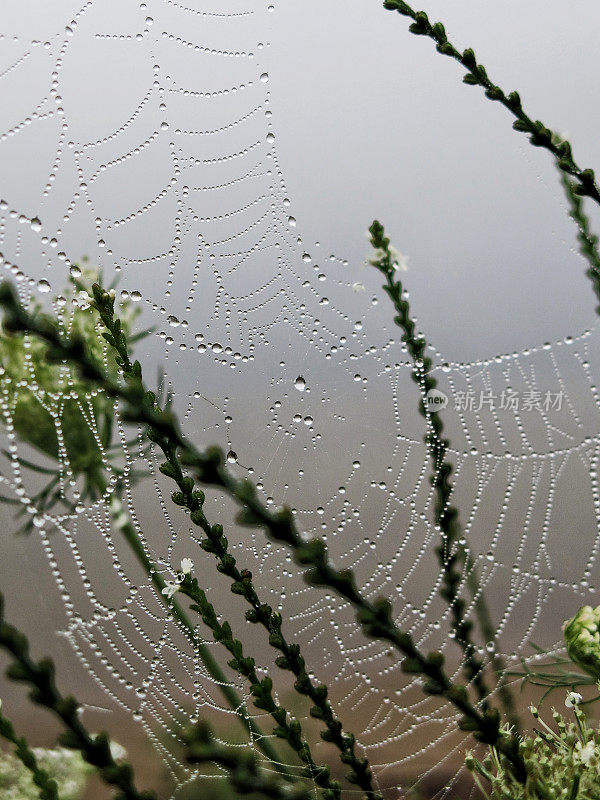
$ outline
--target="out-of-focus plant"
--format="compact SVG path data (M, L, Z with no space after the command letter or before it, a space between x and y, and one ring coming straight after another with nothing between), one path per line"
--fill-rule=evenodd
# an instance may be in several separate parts
M2 501L19 505L18 515L29 514L21 530L28 533L34 525L43 524L43 515L60 503L69 513L85 500L94 501L105 495L110 486L110 512L114 527L120 532L134 552L161 597L166 601L172 599L166 583L151 561L143 543L127 515L120 498L123 473L118 460L124 447L120 441L113 441L115 412L114 401L105 393L94 390L71 364L47 360L45 347L41 341L24 333L13 335L0 330L0 390L3 394L4 421L9 432L44 455L51 466L40 465L8 451L4 454L16 460L20 466L48 476L48 481L42 490L24 505L17 499L0 497ZM103 337L96 316L91 313L91 285L102 276L88 267L77 276L70 275L68 287L53 301L58 313L51 317L38 302L30 304L29 313L40 325L56 325L63 334L81 342L91 363L116 380L119 370L114 350ZM194 626L178 604L169 602L169 608L221 690L229 706L236 711L249 732L259 740L259 746L271 760L276 760L276 753L258 726L250 717L243 703L210 651L195 635ZM151 333L150 329L136 331L135 324L140 312L130 299L120 302L119 335L129 348ZM82 487L74 499L68 499L64 478L67 471L72 480L81 479ZM128 469L127 478L130 485L149 473L142 470ZM125 445L140 444L137 436ZM112 286L106 292L114 299L115 291ZM170 404L170 397L162 399L166 409Z
M6 675L12 680L25 684L30 689L29 696L33 703L50 711L62 722L64 730L60 737L60 743L81 755L89 765L95 768L103 781L108 785L118 790L115 800L155 800L151 792L140 791L135 787L132 765L122 759L123 749L113 750L109 737L105 733L93 734L88 731L81 720L80 707L74 697L62 695L55 682L55 671L53 662L47 659L36 661L31 656L29 642L23 633L6 621L4 614L4 597L0 592L0 647L11 659ZM39 795L42 800L55 800L55 792L37 762L25 739L17 737L10 723L3 717L1 736L16 745L16 754L29 771L40 790Z
M114 407L111 400L102 393L90 392L90 388L69 365L49 362L45 357L45 349L40 341L27 336L9 337L0 331L0 391L2 395L2 412L0 419L12 433L44 457L42 464L4 450L5 455L17 461L19 466L47 476L46 485L24 506L18 498L2 496L0 500L18 506L17 516L27 515L22 531L30 531L35 518L39 519L58 504L69 513L80 502L102 496L111 482L119 489L122 473L118 460L123 445L113 442ZM96 322L89 312L89 299L87 291L99 276L97 271L86 267L77 278L72 276L63 294L55 298L56 318L62 330L84 341L90 357L113 375L117 375L117 366L104 341L96 330ZM131 346L144 337L151 331L135 332L134 327L140 311L130 300L122 303L122 330ZM70 499L65 486L67 478L82 483L75 499ZM30 311L38 320L45 317L41 304L32 301ZM135 470L129 472L128 479L134 482L144 474Z
M302 783L289 784L283 781L280 776L268 772L262 768L254 751L225 745L217 740L209 726L204 722L200 722L184 731L181 737L187 746L187 759L189 763L198 765L211 764L221 767L227 775L232 788L237 795L257 794L272 800L309 800L311 795L308 784Z
M57 785L57 797L61 800L81 800L89 777L95 771L77 752L66 748L34 748L32 752L38 764ZM35 784L33 775L17 756L7 753L0 753L0 796L5 800L40 800L40 788Z

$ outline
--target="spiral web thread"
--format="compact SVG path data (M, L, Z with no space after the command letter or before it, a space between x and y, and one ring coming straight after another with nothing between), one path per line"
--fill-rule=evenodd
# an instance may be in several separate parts
M4 94L0 158L15 165L2 188L0 247L3 274L16 279L23 296L45 300L58 294L83 251L110 277L119 272L121 297L139 303L157 336L137 354L144 363L162 363L187 432L203 443L228 443L231 467L251 476L268 496L295 507L303 531L325 536L337 565L353 568L369 596L391 596L399 623L426 649L441 648L455 664L457 648L447 639L448 613L437 596L441 575L432 553L439 537L431 522L429 469L411 370L385 303L354 285L357 265L303 245L277 156L276 122L271 113L266 38L270 7L252 2L182 4L170 1L130 5L63 2L50 20L14 21L20 33L3 35L0 89ZM558 653L563 610L594 600L598 545L598 332L596 328L471 364L446 362L442 351L432 351L440 387L450 399L445 416L455 467L455 498L505 654L513 665L522 654L532 661L531 641ZM73 513L38 513L31 500L40 483L16 458L27 453L11 430L12 408L2 400L9 455L2 468L2 491L26 505L63 603L66 623L60 626L108 708L124 710L147 732L171 776L174 795L195 773L181 764L174 735L181 719L212 714L226 724L236 725L218 690L128 554L104 500L77 504ZM285 551L267 544L261 532L235 529L229 506L210 496L212 520L223 519L239 565L249 567L271 603L282 611L290 637L300 642L319 679L328 683L341 718L358 736L382 789L397 787L399 776L427 774L436 766L454 776L465 746L452 711L424 697L382 645L362 639L347 608L328 593L309 591L297 577ZM166 577L172 578L182 556L191 556L213 602L239 623L242 613L196 544L196 534L173 505L153 454L125 444L130 433L116 415L122 464L152 473L142 485L125 484L123 507ZM77 501L78 489L63 450L60 474L65 495ZM38 396L53 414L61 440L61 402ZM510 391L519 395L520 409L499 407ZM264 645L257 652L258 663L267 667ZM80 410L92 422L91 407Z

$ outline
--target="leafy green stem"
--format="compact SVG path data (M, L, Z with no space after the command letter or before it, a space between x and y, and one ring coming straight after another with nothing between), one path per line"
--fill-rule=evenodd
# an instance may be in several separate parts
M204 493L194 489L194 480L183 473L177 450L169 436L155 429L147 434L162 451L167 460L158 469L177 484L179 490L172 494L173 503L188 510L192 523L202 529L207 537L201 541L201 548L217 557L217 569L231 580L231 592L243 597L251 607L245 616L248 622L261 624L269 635L269 643L282 654L276 660L277 666L292 673L295 677L294 688L300 694L308 697L313 703L310 712L312 716L322 721L325 727L320 737L338 747L342 762L350 768L349 781L363 789L367 800L382 800L372 784L372 774L367 758L357 756L355 736L351 733L345 732L328 699L328 690L324 684L315 685L310 678L298 645L289 643L283 633L281 616L259 598L249 570L239 568L235 558L229 551L222 525L209 523L203 510ZM105 337L118 353L118 363L126 379L138 381L143 390L141 368L137 362L135 368L130 359L127 339L121 333L114 315L114 308L110 303L102 302L100 294L96 292L96 307L107 330ZM160 410L155 398L146 393L146 398L153 403L153 410ZM137 536L133 530L130 535Z
M331 778L329 767L317 766L314 761L307 741L302 738L302 730L300 722L294 719L288 721L286 709L277 703L273 697L271 678L267 676L260 679L256 671L254 658L244 655L242 642L233 637L230 624L226 621L220 622L211 603L207 600L205 592L199 587L197 579L186 573L178 587L194 604L190 607L199 614L204 622L211 630L216 641L220 642L232 655L229 666L247 679L250 684L254 705L270 714L277 724L274 734L287 742L305 765L304 775L322 789L325 800L339 800L341 793L340 784Z
M569 203L569 214L577 226L579 247L581 254L588 262L589 266L586 275L590 278L596 297L600 302L600 254L598 250L598 237L591 230L589 220L583 208L583 199L577 192L577 185L563 172L560 179ZM600 306L596 306L596 312L600 315Z
M183 631L231 708L236 711L242 723L256 741L256 745L281 773L291 778L292 773L287 765L283 764L263 732L250 715L243 702L207 646L198 640L195 634L195 627L184 610L174 597L168 604L171 613L182 627ZM142 567L151 580L158 594L163 601L167 602L164 591L168 585L147 553L147 549L135 528L123 510L121 502L113 495L111 503L111 514L114 524L123 536Z
M550 129L538 120L534 120L525 112L518 92L514 91L507 94L489 78L485 67L479 63L473 50L469 48L461 52L448 40L444 26L441 22L431 23L425 11L416 11L403 0L384 0L384 9L395 11L413 20L409 28L410 32L416 35L426 36L434 41L438 52L455 60L468 70L463 79L465 83L482 87L490 100L501 103L516 119L512 127L518 131L528 134L532 145L544 148L553 154L561 171L575 178L574 190L578 195L591 197L596 203L600 204L600 191L596 183L594 171L588 168L581 168L575 160L570 143L564 140L557 142Z
M437 389L437 380L431 375L432 361L425 354L427 343L424 337L416 331L409 304L394 264L394 251L381 223L375 220L369 228L370 240L376 255L370 262L385 278L384 288L397 312L394 321L402 331L402 338L413 364L412 378L419 387L421 395L418 412L425 417L428 429L425 440L433 471L431 481L435 495L434 519L441 535L441 543L436 552L442 571L441 597L448 603L451 614L451 627L454 638L464 653L464 668L467 679L472 682L484 708L488 705L489 690L484 679L485 663L476 655L476 646L472 636L473 623L468 618L465 600L459 596L463 577L459 562L464 562L469 587L472 593L485 641L494 644L492 662L498 679L498 689L502 703L514 726L518 729L512 694L504 682L505 666L495 644L496 635L477 578L473 557L464 542L464 533L460 524L458 510L451 502L452 488L451 479L453 468L447 456L449 441L444 435L443 419L438 409L428 403L429 393Z
M220 448L210 448L202 452L192 445L181 432L177 419L171 411L164 412L155 408L155 394L146 391L141 380L141 366L135 361L124 385L111 379L87 356L84 342L77 338L67 338L60 334L57 325L48 319L35 319L24 309L10 285L5 283L0 286L0 304L5 310L4 326L11 332L27 331L49 343L47 357L60 360L68 360L78 366L83 378L98 383L108 395L123 400L126 420L149 426L150 437L166 436L174 448L180 449L182 463L190 467L200 482L219 487L242 507L237 519L241 524L262 526L271 539L290 548L298 565L307 567L304 577L309 584L330 587L355 607L358 621L365 635L391 643L404 656L403 667L405 671L426 678L422 688L428 694L442 696L451 702L462 714L459 724L462 729L473 732L478 740L493 745L506 756L517 780L524 783L526 776L525 765L520 755L517 738L500 729L500 714L494 709L479 710L472 703L464 686L452 682L443 668L444 656L436 652L425 655L416 647L411 636L398 628L393 618L390 602L382 598L373 601L363 596L356 586L351 570L337 570L329 560L326 543L318 537L308 541L298 533L292 511L287 506L273 511L259 499L256 488L251 481L234 477L226 467L224 454ZM105 337L111 346L116 347L115 336L120 337L120 322L114 315L114 298L95 284L93 288L96 307L102 316L113 320Z
M35 754L29 745L25 737L17 734L11 721L0 710L0 735L14 746L14 753L31 774L34 784L38 787L40 800L59 800L57 783L39 764Z
M261 624L268 633L270 645L281 653L275 663L282 669L290 671L295 676L294 688L299 694L307 696L314 704L310 709L311 716L321 720L327 728L321 734L321 738L332 743L339 749L342 762L350 767L349 781L363 789L368 800L377 800L381 797L373 788L371 771L367 759L359 757L355 751L355 738L353 734L345 732L328 699L328 690L325 684L315 685L309 677L305 661L297 644L288 642L282 630L282 617L258 597L250 570L238 568L235 557L229 552L222 525L209 523L203 511L204 494L193 490L193 479L183 475L176 450L169 442L168 437L157 436L153 431L151 436L163 450L168 459L160 467L161 472L175 480L180 489L172 495L173 502L188 509L192 523L201 527L207 537L201 541L201 547L218 559L217 570L231 579L231 592L243 597L251 607L245 614L248 622ZM181 591L186 591L184 583Z
M261 769L254 752L226 746L215 741L211 731L205 723L200 722L186 732L185 739L188 746L187 760L193 764L213 763L223 767L227 772L230 783L236 792L242 794L259 794L271 800L307 800L310 796L306 785L298 784L290 785L273 776L267 775Z
M24 634L4 620L4 598L0 593L0 647L12 656L12 663L6 672L10 679L27 684L31 687L30 697L33 702L47 708L60 718L66 729L60 738L62 744L67 747L78 750L89 764L95 767L105 783L118 789L117 800L154 800L154 795L150 792L139 792L133 783L133 770L129 763L115 761L110 748L110 742L106 734L91 735L81 722L79 705L73 697L62 695L56 687L54 677L54 665L50 660L44 659L37 662L33 661L29 652L29 644Z

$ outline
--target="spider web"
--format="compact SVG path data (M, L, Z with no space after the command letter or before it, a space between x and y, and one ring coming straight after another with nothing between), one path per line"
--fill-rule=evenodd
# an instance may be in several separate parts
M149 377L162 365L187 433L201 444L226 444L232 469L253 478L270 503L286 502L295 509L301 530L325 537L337 566L353 568L368 597L391 596L398 622L424 650L441 649L459 676L457 649L448 638L449 614L438 596L441 575L433 553L439 536L431 520L432 492L411 366L374 275L357 270L365 253L337 257L322 242L308 246L282 164L270 68L274 7L254 0L230 0L226 7L211 2L63 3L29 17L14 5L0 45L2 90L0 245L4 275L15 279L23 296L55 302L83 252L111 278L118 275L120 299L137 302L156 335L140 344L137 353ZM530 656L532 640L554 652L560 649L560 621L596 595L598 544L598 332L579 260L565 247L587 305L568 332L559 319L549 337L547 324L519 349L462 359L452 335L448 347L417 290L439 387L449 399L445 415L455 473L454 499L508 664ZM48 564L63 610L54 628L67 639L89 678L78 692L90 706L124 711L148 734L170 776L173 798L197 773L181 764L176 732L182 720L210 715L221 732L237 724L216 686L129 553L110 514L110 497L81 503L68 459L61 455L61 489L76 503L73 511L39 513L32 502L40 483L17 457L32 457L11 431L12 408L2 403L10 457L2 469L2 491L19 499L35 519L33 535ZM328 592L309 590L298 577L287 552L266 542L261 531L235 528L231 505L210 493L206 511L211 522L222 520L239 566L251 569L262 598L283 612L288 638L299 642L318 680L327 682L341 720L356 734L383 791L420 774L424 785L435 770L454 777L466 749L452 710L423 695L385 646L363 639L349 610ZM169 499L170 486L158 471L157 455L126 443L132 433L115 414L124 473L142 467L151 473L140 485L126 479L122 505L166 578L173 577L183 556L193 557L199 581L243 638L243 608L197 545L197 535ZM254 632L248 649L272 675L265 642ZM275 677L279 697L302 717L283 676ZM336 761L323 743L314 745L317 760ZM246 687L231 673L230 678L251 709ZM61 433L60 397L52 407ZM494 644L479 641L482 656L489 655ZM91 398L80 406L92 421ZM268 734L272 726L257 713L257 720ZM222 663L217 644L206 642ZM309 720L312 743L320 740Z

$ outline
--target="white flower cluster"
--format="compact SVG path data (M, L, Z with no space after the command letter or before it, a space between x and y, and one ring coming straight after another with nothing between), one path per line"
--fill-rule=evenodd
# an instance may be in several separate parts
M176 580L165 581L166 585L162 590L162 594L168 598L166 599L171 599L177 591L179 591L181 584L186 577L190 575L193 569L193 561L189 558L186 557L181 560L181 573L178 575Z
M579 692L569 691L565 699L565 706L572 711L576 721L569 721L553 709L554 728L546 723L535 706L530 707L536 726L535 735L522 737L519 747L527 772L526 784L517 783L504 756L493 750L480 763L471 752L467 754L465 764L472 773L484 797L490 800L529 800L540 797L554 800L576 798L591 800L600 800L600 730L589 725L581 706L584 697Z
M81 310L85 310L90 307L91 299L89 294L85 290L81 290L75 295L73 299L73 303L77 308Z
M565 701L565 706L568 708L572 708L580 704L583 698L581 694L577 692L572 691L567 694Z
M392 265L396 270L403 271L407 271L409 257L403 254L396 248L391 243L388 247L388 251L390 256ZM377 266L382 259L386 257L386 251L382 248L374 248L371 258L366 259L363 266L374 265L372 266ZM371 235L368 230L366 234L368 240L371 241Z

